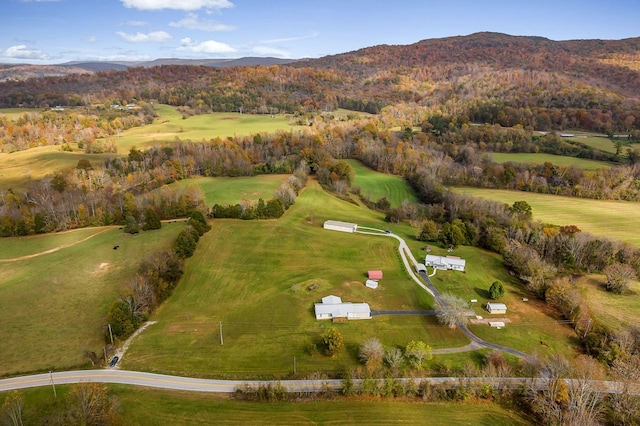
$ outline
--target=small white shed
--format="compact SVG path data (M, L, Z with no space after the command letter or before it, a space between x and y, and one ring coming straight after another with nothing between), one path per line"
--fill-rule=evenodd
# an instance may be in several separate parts
M374 280L366 280L365 285L369 288L375 289L377 288L379 284L378 281Z
M344 222L331 220L324 221L323 227L324 229L344 232L353 233L357 230L357 224L353 223Z
M486 309L489 313L494 314L506 314L507 310L507 308L505 304L501 303L494 303L490 302L486 304Z

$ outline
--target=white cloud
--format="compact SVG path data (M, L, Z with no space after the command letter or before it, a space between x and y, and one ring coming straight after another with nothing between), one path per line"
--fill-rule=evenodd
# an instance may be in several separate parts
M229 0L121 0L123 5L128 8L135 8L141 10L157 10L166 9L185 10L212 9L219 9L230 8L234 6Z
M88 43L95 43L97 40L98 39L94 36L88 36L90 37L86 37L85 40Z
M148 22L144 21L140 21L130 20L132 21L127 21L120 24L118 25L125 26L129 26L142 27L147 26L150 24Z
M231 53L236 52L236 49L225 43L218 42L213 40L204 41L200 43L198 43L188 37L181 39L181 46L176 49L179 51L185 51L197 53L206 53L210 54L225 53Z
M171 35L163 31L159 31L147 33L148 34L138 32L135 34L130 34L119 31L115 33L128 42L134 43L141 42L160 42L168 40L172 38Z
M183 27L183 28L214 32L217 31L228 31L235 30L236 27L229 25L221 24L214 21L208 20L199 21L197 14L189 13L186 17L176 22L170 22L169 25L173 27Z
M264 46L256 46L252 48L252 52L260 55L277 56L285 58L291 58L291 54L285 50Z
M16 45L8 48L3 52L2 56L9 58L18 59L29 59L44 60L51 59L50 55L40 50L36 49L30 49L25 45Z

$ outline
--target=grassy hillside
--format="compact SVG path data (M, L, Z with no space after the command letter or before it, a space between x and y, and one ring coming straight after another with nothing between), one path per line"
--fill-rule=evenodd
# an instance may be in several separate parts
M181 187L185 187L194 184L198 185L202 190L209 205L216 204L226 205L239 203L244 200L256 201L260 198L267 200L272 199L276 190L290 175L261 175L253 177L214 177L216 178L203 177L178 181L173 184Z
M355 172L355 180L353 185L361 187L361 194L375 202L385 196L390 202L392 207L399 207L404 200L412 202L416 202L416 197L413 191L401 177L377 172L364 165L360 162L356 160L344 160L351 165Z
M225 138L229 136L242 135L249 135L261 132L274 132L278 130L289 130L293 128L289 123L289 117L282 115L273 116L266 114L262 115L233 113L214 113L199 115L183 118L182 114L174 107L166 105L156 104L153 109L160 115L152 124L143 127L133 128L123 132L117 142L119 152L126 154L133 145L139 148L147 147L159 142L170 142L178 138L182 140L200 141L213 139L217 137Z
M611 328L617 330L628 327L635 327L637 324L637 315L640 310L640 301L638 297L640 293L640 283L637 281L631 285L629 293L622 295L615 295L606 291L605 287L606 277L602 275L591 274L580 277L577 284L595 317L597 320L602 322Z
M544 164L543 163L548 162L560 166L572 166L583 169L588 170L607 168L612 167L608 163L573 157L569 157L557 155L537 153L495 153L491 154L493 162L502 163L510 162Z
M468 194L477 197L503 202L511 205L514 201L525 200L532 206L533 218L540 221L557 225L575 225L583 231L609 238L613 238L629 242L635 245L640 245L640 235L633 231L640 225L640 218L637 214L639 204L632 202L593 200L517 191L499 190L476 188L466 188L452 188L455 192Z
M299 374L330 370L335 371L354 363L358 346L365 338L376 336L387 345L404 345L414 339L423 339L435 347L463 346L469 342L460 332L453 332L436 324L434 318L415 316L393 317L385 316L366 321L355 321L337 325L344 335L346 349L334 359L321 355L310 355L307 351L310 343L315 343L332 323L314 320L313 303L330 294L338 295L346 301L370 303L372 309L428 309L433 306L431 298L409 279L399 260L395 241L389 238L347 234L321 229L325 219L352 221L365 226L386 227L381 215L329 196L312 180L294 205L280 220L257 221L215 220L211 231L202 238L195 256L189 260L183 280L171 299L158 310L154 318L158 323L144 332L133 344L123 362L125 368L216 376L248 377L252 375L281 376L291 373L295 355ZM365 288L366 271L373 268L384 270L385 277L377 291ZM404 225L392 229L410 238L414 230ZM220 345L219 322L223 324L224 345Z
M145 256L170 247L184 223L164 224L161 230L144 232L134 236L113 228L82 230L66 233L24 238L3 238L0 265L0 336L3 348L0 375L51 369L58 370L86 364L88 360L83 353L87 350L101 353L104 345L103 328L107 310L114 301L121 285L132 276ZM58 251L23 260L9 261L17 255L35 254L61 246ZM116 245L120 246L118 250L112 249Z

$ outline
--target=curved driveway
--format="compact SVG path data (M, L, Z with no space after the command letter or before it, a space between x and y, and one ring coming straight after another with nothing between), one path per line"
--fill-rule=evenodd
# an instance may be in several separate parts
M385 231L374 228L358 227L357 233L371 235L392 237L398 240L400 244L398 249L406 269L411 277L415 281L424 289L432 295L439 304L444 305L445 303L438 291L425 272L417 272L422 281L417 278L414 271L418 263L403 238L391 233L386 233ZM480 338L471 332L466 324L459 323L458 326L463 333L474 343L482 347L496 349L527 360L535 365L538 361L532 356L518 350L497 344L492 343ZM360 231L360 229L365 229L368 231ZM472 344L470 348L475 347Z

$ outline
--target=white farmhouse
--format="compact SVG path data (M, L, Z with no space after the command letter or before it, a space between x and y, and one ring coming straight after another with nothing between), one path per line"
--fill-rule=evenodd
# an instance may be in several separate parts
M321 303L314 303L316 320L326 319L345 318L349 320L366 319L371 319L371 311L370 306L366 303L358 303L342 302L341 297L330 295L323 298Z
M466 260L460 258L455 256L444 256L426 255L425 262L425 266L430 266L436 269L444 270L448 270L465 271Z
M358 224L345 222L330 220L324 222L323 228L329 230L339 231L343 232L354 233L357 229Z

